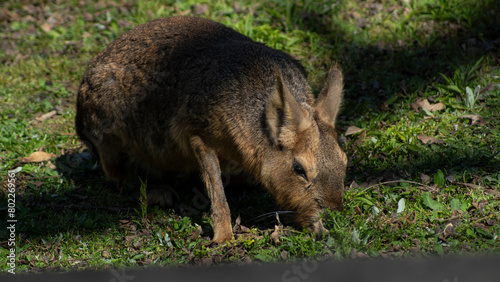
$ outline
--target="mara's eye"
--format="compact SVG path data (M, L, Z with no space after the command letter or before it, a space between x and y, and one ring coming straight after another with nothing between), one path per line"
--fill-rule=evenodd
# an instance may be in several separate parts
M306 173L303 167L299 162L295 161L293 163L293 169L296 174L302 177L306 180L308 180Z

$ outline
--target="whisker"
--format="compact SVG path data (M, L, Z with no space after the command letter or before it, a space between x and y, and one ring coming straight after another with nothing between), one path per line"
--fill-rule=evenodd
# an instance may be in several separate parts
M276 216L277 213L279 215L284 214L295 214L299 212L291 211L274 211L272 212L268 212L248 220L247 222L260 222L265 219Z
M246 221L245 225L251 225L251 223L256 222L262 222L262 221L272 217L277 221L281 223L279 219L275 216L278 215L291 215L308 214L308 213L293 211L272 211L274 212L270 212L262 214ZM312 224L316 221L310 220L306 223Z

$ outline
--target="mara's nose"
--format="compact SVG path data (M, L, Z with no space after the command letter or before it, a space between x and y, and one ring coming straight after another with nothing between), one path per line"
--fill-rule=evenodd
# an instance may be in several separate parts
M329 209L333 211L333 210L342 211L344 207L343 204L343 198L340 198L340 199L329 203L328 206Z

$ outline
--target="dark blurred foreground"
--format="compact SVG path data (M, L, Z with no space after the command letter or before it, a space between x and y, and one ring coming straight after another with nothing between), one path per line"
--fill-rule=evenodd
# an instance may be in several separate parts
M381 281L385 282L398 281L410 282L415 281L458 282L477 281L500 281L500 256L480 257L467 256L469 257L392 260L354 260L338 262L320 262L310 261L291 264L271 264L236 266L232 265L204 268L185 267L157 269L129 270L120 269L94 272L90 271L63 273L0 275L0 280L5 282L10 281L22 282L67 281L77 282L81 281L104 282L149 281L239 281L281 281L285 282L316 281L368 281L372 282Z

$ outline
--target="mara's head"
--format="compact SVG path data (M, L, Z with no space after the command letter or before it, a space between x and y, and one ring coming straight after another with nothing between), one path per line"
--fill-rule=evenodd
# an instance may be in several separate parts
M298 102L292 95L278 72L275 90L266 108L265 118L270 138L274 148L263 164L261 174L263 182L284 209L294 212L296 221L302 225L312 228L316 233L321 233L323 229L319 215L327 208L334 210L343 210L343 200L344 180L347 162L347 157L338 144L335 128L335 121L341 104L343 83L342 73L336 66L332 66L328 74L324 88L313 105Z

